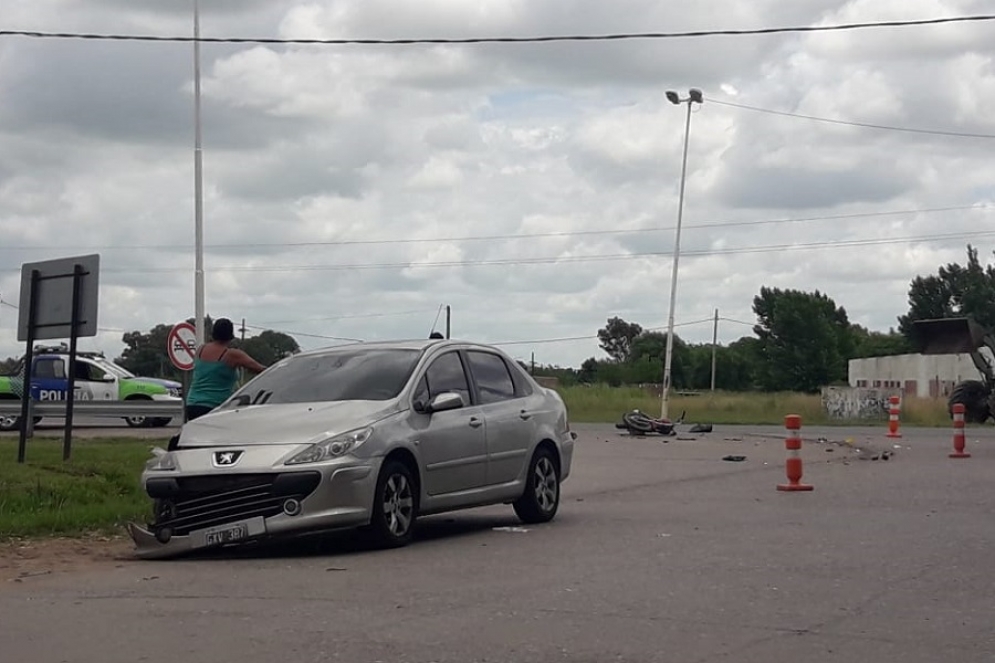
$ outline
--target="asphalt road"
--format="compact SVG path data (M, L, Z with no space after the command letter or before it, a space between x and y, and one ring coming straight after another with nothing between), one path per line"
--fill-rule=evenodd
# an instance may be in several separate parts
M807 494L775 491L784 476L781 429L723 428L695 439L628 438L605 426L580 426L574 473L565 484L560 514L550 525L519 527L510 507L494 507L426 519L414 544L394 551L363 551L344 534L176 562L117 561L72 573L56 573L0 584L0 656L4 661L59 662L343 661L348 662L681 662L989 662L995 659L995 567L990 563L995 536L995 427L968 430L969 459L951 459L948 431L904 429L902 440L886 439L884 429L806 429L804 480L816 488ZM722 461L729 454L746 456L743 462Z

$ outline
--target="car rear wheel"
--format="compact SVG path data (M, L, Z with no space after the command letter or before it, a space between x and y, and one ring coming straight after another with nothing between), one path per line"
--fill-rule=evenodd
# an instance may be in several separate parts
M130 416L124 418L128 426L134 428L139 428L150 427L152 424L152 419L145 416ZM152 400L144 397L136 397L134 398L126 399L126 401L144 400Z
M407 545L412 539L418 507L417 484L411 471L407 465L397 460L390 460L381 469L376 486L370 526L367 530L378 547L392 548Z
M552 520L558 509L560 497L560 482L559 469L554 454L547 447L540 447L535 452L529 466L525 490L521 497L513 503L515 512L524 523L542 523Z

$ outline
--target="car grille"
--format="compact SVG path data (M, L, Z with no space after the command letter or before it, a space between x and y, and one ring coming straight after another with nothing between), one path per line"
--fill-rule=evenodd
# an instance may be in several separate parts
M155 525L157 529L169 527L174 535L185 535L195 530L260 516L270 517L283 512L283 503L289 498L303 499L312 493L320 482L320 474L316 472L298 472L279 474L249 474L218 476L184 477L170 480L169 496L163 495L157 502Z

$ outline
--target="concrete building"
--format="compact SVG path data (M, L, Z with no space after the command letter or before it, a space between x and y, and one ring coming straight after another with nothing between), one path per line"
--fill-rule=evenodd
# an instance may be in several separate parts
M979 379L980 375L969 354L935 355L907 354L894 356L853 359L849 361L848 372L849 386L859 388L881 388L902 389L905 395L925 397L947 397L956 383L969 379Z

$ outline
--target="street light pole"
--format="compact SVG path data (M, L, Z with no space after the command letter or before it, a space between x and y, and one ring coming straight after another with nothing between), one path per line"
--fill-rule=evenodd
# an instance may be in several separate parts
M668 418L669 393L671 385L671 371L673 348L674 322L679 256L687 162L692 102L701 104L703 100L702 92L692 87L687 98L681 99L675 91L666 91L666 97L672 103L676 105L687 103L687 110L678 205L678 213L673 258L669 311L661 402L661 418Z
M205 322L203 246L203 208L202 163L201 106L200 62L200 45L199 0L194 0L194 85L195 107L194 111L195 131L194 172L195 180L195 332L198 345L205 341Z

